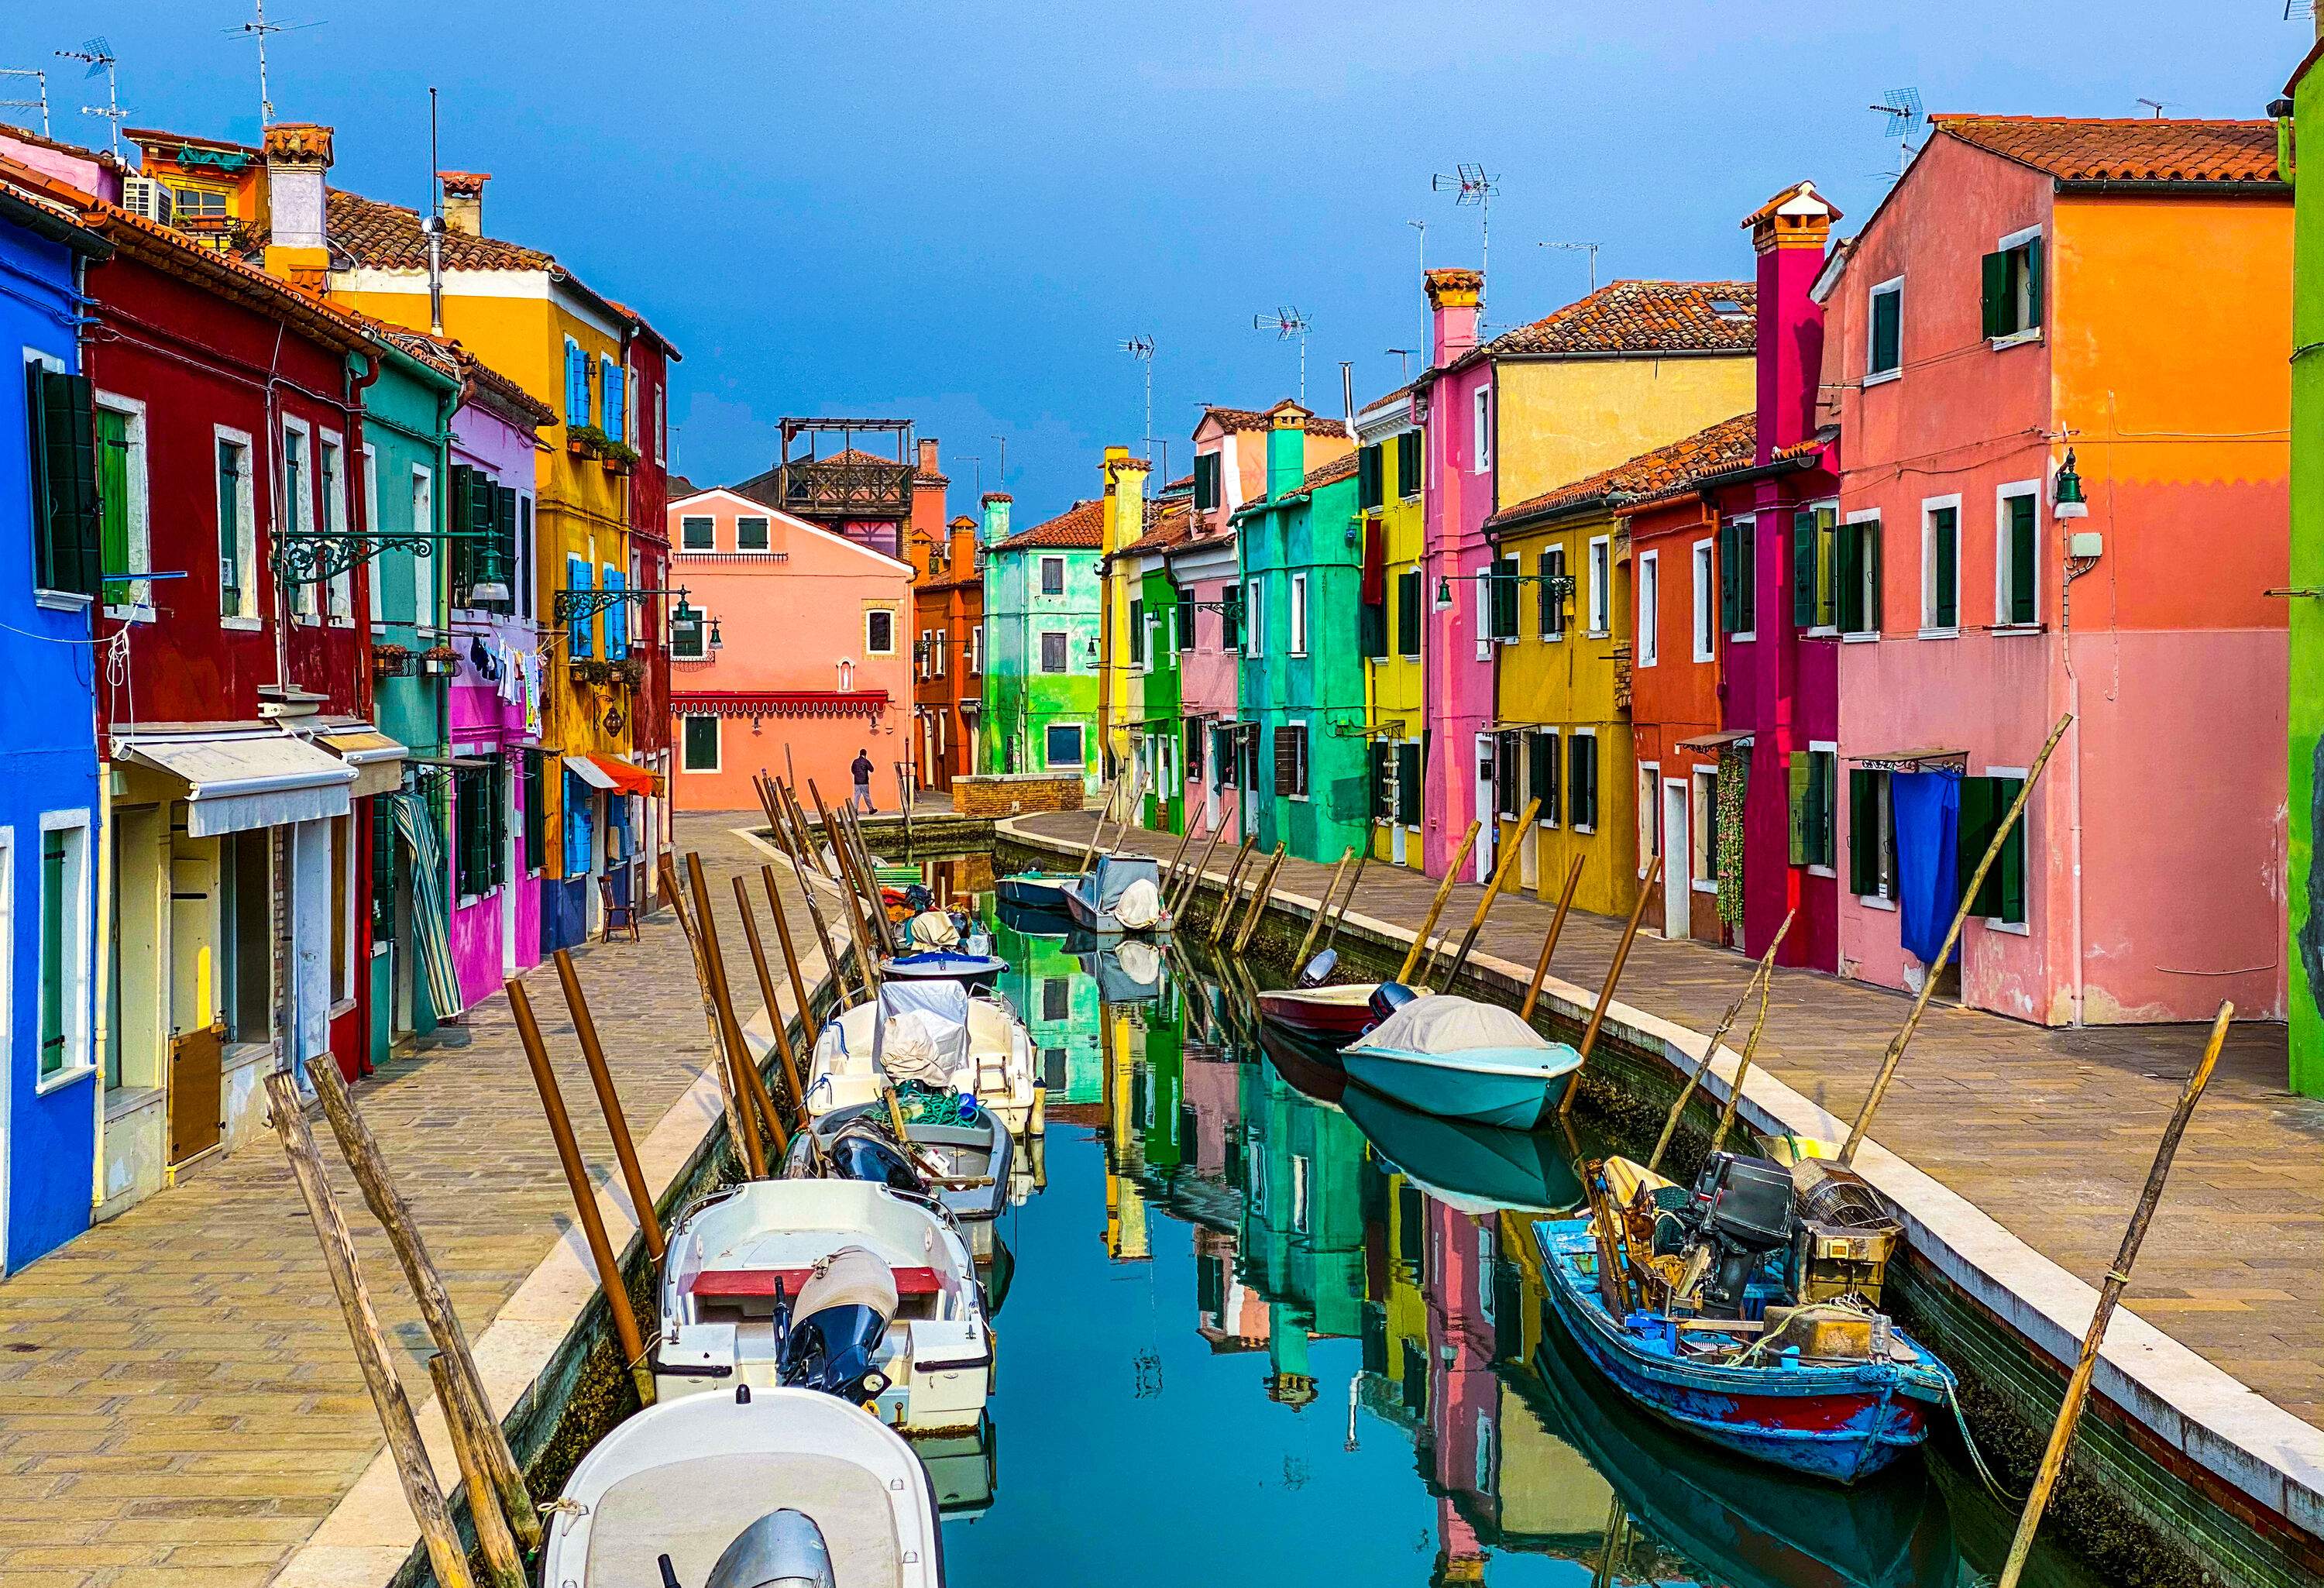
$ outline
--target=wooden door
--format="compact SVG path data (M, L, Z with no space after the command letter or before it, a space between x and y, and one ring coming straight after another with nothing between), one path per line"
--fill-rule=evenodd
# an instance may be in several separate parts
M169 1082L170 1164L176 1166L218 1145L222 1126L222 1026L215 1026L172 1038Z

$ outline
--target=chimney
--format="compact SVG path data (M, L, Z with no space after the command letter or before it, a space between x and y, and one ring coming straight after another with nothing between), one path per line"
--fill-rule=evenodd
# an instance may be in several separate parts
M1432 311L1432 365L1443 369L1477 346L1482 282L1481 272L1465 268L1440 268L1425 272L1425 284Z
M986 493L982 498L982 541L988 549L1009 538L1010 531L1011 496L1004 492Z
M278 123L264 129L263 150L268 170L268 202L272 228L263 254L267 272L318 291L325 286L328 267L325 213L326 174L333 162L333 128L312 124Z
M976 521L964 514L954 517L947 526L946 563L951 577L960 577L973 569L974 553L978 541L978 528Z
M1765 464L1779 450L1805 440L1813 433L1823 339L1823 309L1811 294L1823 266L1831 227L1841 214L1803 180L1775 196L1741 223L1750 232L1757 256L1757 463Z
M1107 503L1102 522L1102 552L1108 556L1138 539L1143 533L1145 494L1150 466L1147 461L1130 456L1126 447L1113 446L1105 449L1103 465Z
M1285 401L1268 411L1269 429L1266 439L1266 488L1268 500L1278 500L1299 488L1305 476L1305 420L1313 415L1295 402Z
M935 439L922 439L918 441L918 469L920 473L932 475L940 473L938 459L939 441Z
M478 237L484 236L482 223L482 194L491 173L443 171L438 172L442 190L443 219L448 231Z

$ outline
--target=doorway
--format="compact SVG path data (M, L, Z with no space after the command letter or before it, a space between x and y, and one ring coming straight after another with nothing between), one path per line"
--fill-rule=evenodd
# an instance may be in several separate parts
M1480 885L1489 882L1498 840L1497 798L1495 788L1496 756L1494 737L1485 733L1476 735L1477 763L1474 815L1480 826L1472 854L1472 879Z
M1693 848L1690 828L1689 787L1684 780L1666 780L1662 783L1664 871L1662 880L1664 893L1664 935L1666 940L1680 940L1691 937L1691 909L1693 876Z

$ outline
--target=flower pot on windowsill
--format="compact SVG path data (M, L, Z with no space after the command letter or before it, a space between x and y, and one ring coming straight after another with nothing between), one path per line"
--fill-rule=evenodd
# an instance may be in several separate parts
M426 672L431 676L447 676L456 671L457 662L456 652L448 645L438 645L424 652L420 659Z

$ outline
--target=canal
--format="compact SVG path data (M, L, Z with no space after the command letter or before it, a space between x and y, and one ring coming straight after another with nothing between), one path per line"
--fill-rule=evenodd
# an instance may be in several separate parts
M1193 956L1132 946L1102 956L1038 923L995 919L996 950L1011 963L1001 989L1029 1023L1049 1090L1043 1187L1004 1216L1009 1284L997 1319L999 1376L986 1436L936 1452L950 1588L1019 1588L1027 1583L1263 1583L1276 1588L1462 1583L1973 1584L1993 1580L2015 1517L1982 1491L1952 1427L1877 1482L1844 1491L1722 1458L1618 1405L1565 1340L1536 1273L1527 1222L1579 1199L1564 1138L1478 1134L1395 1109L1260 1031L1245 999ZM2088 1577L2045 1548L2027 1580L2079 1586Z

